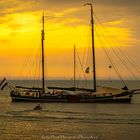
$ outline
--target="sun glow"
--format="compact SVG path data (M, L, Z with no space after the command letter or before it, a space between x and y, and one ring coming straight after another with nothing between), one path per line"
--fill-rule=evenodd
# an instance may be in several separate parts
M48 71L49 77L65 77L65 72L69 73L66 77L72 77L72 73L69 72L72 70L73 64L73 45L75 44L78 50L83 49L88 45L91 46L91 35L90 26L86 23L80 24L81 19L74 17L67 18L63 19L62 17L66 14L77 10L76 8L71 10L66 10L65 13L58 13L54 14L54 19L50 19L46 17L45 24L45 50L46 54ZM29 49L33 48L32 55L33 59L35 59L38 48L41 47L41 29L42 27L41 22L41 18L42 14L39 10L38 12L26 12L9 14L4 16L0 18L0 21L4 21L0 26L0 50L1 54L0 59L6 62L6 66L0 70L3 71L3 75L7 75L11 76L5 69L8 67L12 73L12 78L13 77L25 77L25 74L21 75L17 74L20 67L24 61ZM107 38L115 38L118 47L126 46L130 36L130 32L128 28L119 27L125 22L120 21L115 21L105 24L105 31L100 25L96 24L95 28L99 35L101 40L105 43L106 42L110 43L103 47L109 47L109 46L113 47L117 46L112 41L109 42ZM101 48L101 44L95 32L95 43L96 49ZM58 17L61 17L62 19L57 20ZM66 69L66 65L68 66ZM28 75L32 76L31 74Z

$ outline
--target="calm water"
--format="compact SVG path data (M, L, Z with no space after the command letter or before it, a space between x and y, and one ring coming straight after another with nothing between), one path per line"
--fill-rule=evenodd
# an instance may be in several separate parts
M47 140L51 139L58 140L64 139L66 140L71 139L90 140L140 140L140 94L134 96L132 104L94 104L56 103L42 103L43 109L42 111L33 111L33 109L36 104L34 103L11 103L8 89L4 90L6 91L1 92L0 99L0 140L8 140L6 139L13 140L43 140ZM72 81L50 81L46 83L50 86L68 86L72 85ZM110 82L104 81L98 81L98 85L118 87L122 87L121 83L117 81ZM127 81L128 86L131 88L140 88L140 82L132 81ZM32 81L8 81L12 84L18 83L20 85L31 85ZM92 87L92 84L89 80L87 86ZM36 86L40 84L36 81L34 84ZM83 82L80 83L82 87Z

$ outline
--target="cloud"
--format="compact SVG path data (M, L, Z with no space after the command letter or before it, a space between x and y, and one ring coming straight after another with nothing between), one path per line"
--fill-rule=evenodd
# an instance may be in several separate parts
M0 39L0 43L9 43L10 40L6 39Z
M138 0L98 0L94 3L97 4L95 3L102 5L106 5L111 6L109 5L116 6L132 6L130 7L135 6L139 6L140 5L140 1Z
M140 1L138 0L114 0L116 1L110 0L96 0L98 1L90 0L5 0L0 0L0 16L1 14L0 20L0 24L3 24L8 23L10 28L11 27L16 30L16 29L20 28L21 24L22 23L17 24L13 22L11 24L11 20L13 21L14 17L10 18L10 15L8 19L6 15L13 14L13 16L16 16L16 13L26 13L24 12L40 13L45 10L48 17L48 22L51 22L63 25L72 26L83 25L87 24L86 25L90 22L89 18L90 18L89 10L88 6L87 8L82 6L84 3L88 2L92 2L94 5L95 12L99 18L100 18L102 23L111 23L115 25L113 26L119 26L115 23L112 22L116 21L120 21L122 26L126 26L126 27L131 29L135 35L136 38L140 37L139 36L139 26L138 28L136 24L140 22L140 17L139 19L140 13L140 7L139 9Z
M34 0L29 0L31 1L25 0L8 0L4 1L6 0L1 0L0 3L0 15L3 16L9 14L21 12L34 11L36 11L38 7L37 8L36 1Z

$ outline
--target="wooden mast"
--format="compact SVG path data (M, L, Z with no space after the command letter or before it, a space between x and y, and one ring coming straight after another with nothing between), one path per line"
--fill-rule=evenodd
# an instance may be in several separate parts
M41 35L42 39L41 37L42 49L42 94L46 93L45 92L45 80L44 76L45 78L44 73L44 42L45 38L44 31L44 14L43 12L42 21L42 26Z
M96 70L95 57L95 51L94 38L94 23L93 12L93 8L92 3L87 3L84 5L89 5L91 8L91 26L92 40L92 57L93 61L92 59L93 67L93 80L94 88L94 92L96 92Z
M75 84L76 74L76 55L75 44L74 46L74 91L75 93L76 82Z

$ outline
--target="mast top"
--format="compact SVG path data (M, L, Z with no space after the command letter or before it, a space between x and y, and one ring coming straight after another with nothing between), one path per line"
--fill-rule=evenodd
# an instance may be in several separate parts
M89 5L92 6L92 3L85 3L83 6Z

